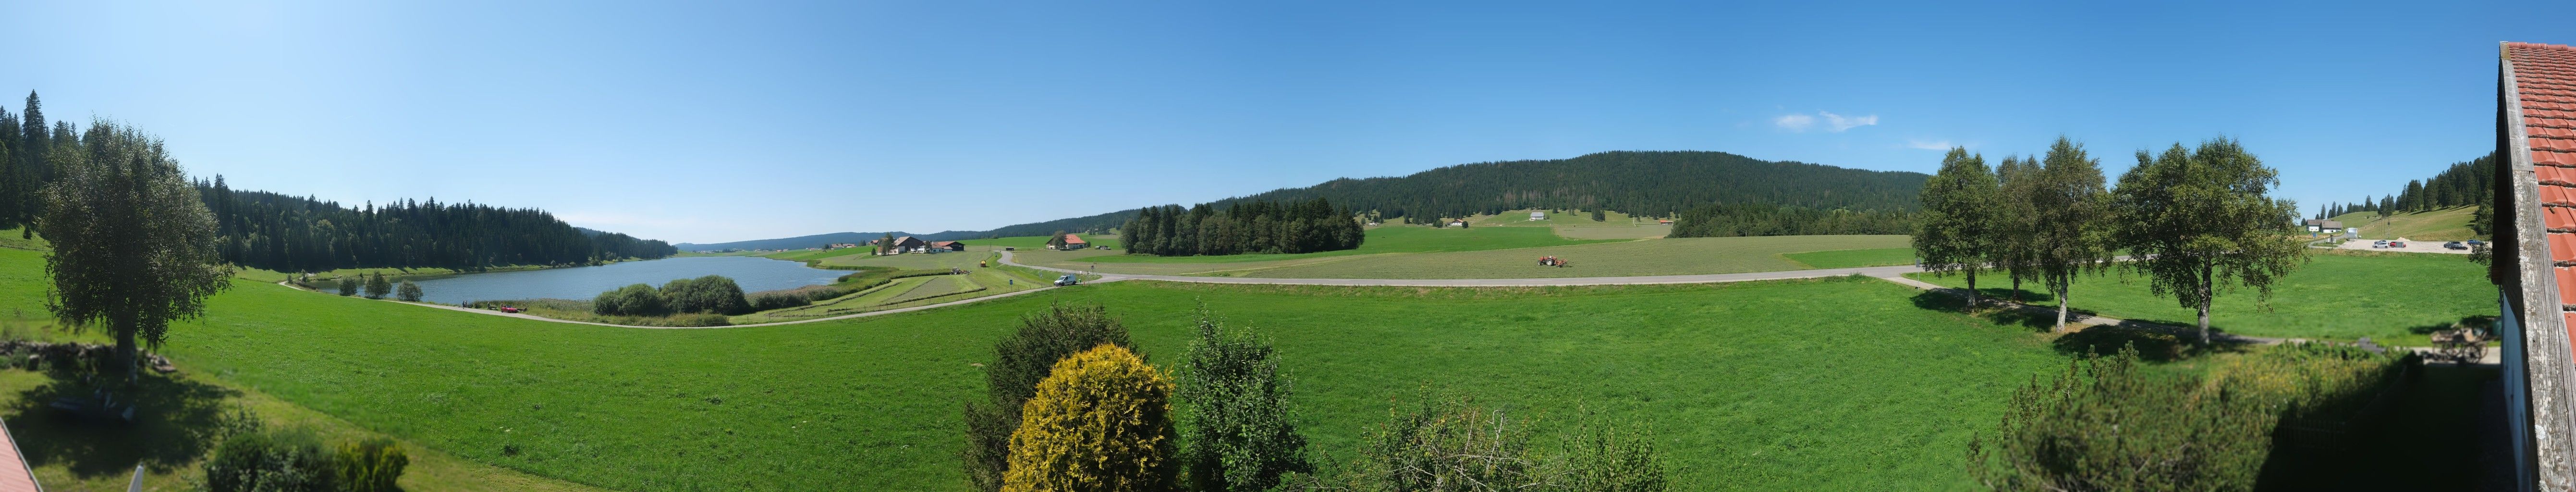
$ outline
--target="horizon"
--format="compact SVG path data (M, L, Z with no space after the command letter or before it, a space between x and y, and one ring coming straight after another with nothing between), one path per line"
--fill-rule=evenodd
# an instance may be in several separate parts
M1700 150L1869 170L1931 172L1948 144L1988 155L2035 154L2061 133L2085 143L2112 178L2131 165L2130 153L2228 135L2283 172L2277 194L2302 208L2386 194L2492 149L2494 43L2576 41L2541 26L2489 22L2501 4L2366 4L2324 12L2293 6L1918 6L1713 8L1696 6L1037 6L990 12L944 5L776 5L715 11L675 5L391 6L283 2L249 6L35 5L23 18L31 45L0 78L0 90L38 92L53 120L115 119L163 137L192 174L250 189L349 203L410 198L544 209L577 226L678 243L704 244L846 232L978 230L1174 203L1191 204L1344 178L1392 177L1455 164L1564 158L1615 150ZM799 205L854 198L891 204L829 212ZM2576 6L2512 6L2527 15L2576 14Z

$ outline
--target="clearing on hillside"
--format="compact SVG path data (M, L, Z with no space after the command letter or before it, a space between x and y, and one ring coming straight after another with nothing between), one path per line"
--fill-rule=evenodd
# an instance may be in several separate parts
M2412 213L2401 213L2382 218L2378 217L2376 212L2360 212L2342 215L2332 219L2342 222L2346 227L2361 227L2360 236L2364 239L2395 239L2401 237L2417 241L2443 241L2487 239L2468 228L2476 206L2464 206Z

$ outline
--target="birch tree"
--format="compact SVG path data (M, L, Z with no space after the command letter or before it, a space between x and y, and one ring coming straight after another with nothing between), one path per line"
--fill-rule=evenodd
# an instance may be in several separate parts
M2306 248L2293 237L2297 210L2293 201L2272 199L2267 192L2278 185L2277 171L2265 166L2233 139L2219 138L2206 141L2190 151L2178 143L2159 155L2137 152L2138 165L2122 175L2112 197L2116 242L2129 249L2134 258L2122 269L2147 277L2153 294L2173 297L2181 306L2197 310L2200 344L2209 344L2211 301L2220 293L2235 287L2253 288L2266 303L2277 280L2307 261Z

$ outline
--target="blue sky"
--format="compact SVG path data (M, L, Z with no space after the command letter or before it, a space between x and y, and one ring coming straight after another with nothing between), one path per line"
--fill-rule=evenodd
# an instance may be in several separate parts
M1708 150L1870 169L1931 171L1948 143L1996 156L2035 152L2062 132L2088 144L2115 177L2140 149L2233 135L2282 172L2283 195L2303 205L2379 195L2491 150L2497 41L2576 42L2562 19L2576 19L2576 3L2346 2L2308 4L2043 2L1987 4L1944 2L1766 5L1536 3L1532 4L950 2L769 4L736 3L302 2L197 3L36 2L13 7L0 91L40 90L51 118L124 120L164 137L194 174L224 174L232 185L353 202L411 197L545 208L579 225L680 242L716 242L844 231L981 229L1166 203L1190 203L1343 177L1398 175L1461 162L1569 157L1606 150Z

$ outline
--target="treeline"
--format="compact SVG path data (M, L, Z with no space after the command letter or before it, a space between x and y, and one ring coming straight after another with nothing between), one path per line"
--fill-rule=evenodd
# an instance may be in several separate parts
M1220 211L1212 204L1201 204L1185 209L1177 205L1145 208L1121 227L1121 240L1128 254L1149 254L1170 256L1223 255L1254 253L1297 253L1357 249L1365 238L1364 230L1349 209L1336 207L1324 198L1285 203L1262 201L1237 202Z
M263 191L232 190L220 176L198 183L199 194L217 220L220 258L234 264L279 271L312 272L346 268L440 268L471 270L513 265L573 265L632 258L641 259L661 258L676 254L677 250L666 242L574 228L542 210L505 208L479 204L402 201L351 208L332 202Z
M1669 237L1709 237L1861 234L1912 234L1917 214L1909 212L1887 211L1818 210L1811 208L1752 203L1709 205L1681 212Z
M1307 187L1282 189L1212 202L1213 207L1260 201L1294 203L1322 197L1355 211L1373 211L1383 218L1406 217L1419 224L1443 217L1461 217L1525 209L1613 210L1641 216L1669 217L1708 204L1753 203L1826 210L1910 212L1918 210L1917 194L1928 175L1913 172L1871 171L1789 161L1765 161L1723 152L1693 151L1621 151L1590 154L1569 159L1508 161L1453 165L1400 177L1342 178ZM1051 231L1102 232L1128 222L1143 210L1127 210L1090 216L1010 226L979 233L957 233L957 238L1047 235Z
M40 99L32 90L25 100L22 113L13 114L0 107L0 228L29 226L42 211L44 203L39 193L53 177L54 160L77 160L73 155L53 156L54 149L60 148L67 152L78 152L80 148L80 134L70 122L48 122L42 111Z
M2410 180L2397 195L2384 195L2376 200L2366 197L2357 202L2343 202L2321 205L2317 219L2325 219L2358 212L2377 212L2380 216L2461 206L2483 206L2490 201L2494 191L2494 171L2497 166L2495 155L2491 154L2466 162L2455 163L2428 180Z
M269 192L230 190L219 175L212 181L197 181L198 194L217 219L220 258L227 263L278 271L311 272L342 268L425 267L471 270L510 265L569 265L628 258L661 258L677 253L668 243L611 233L586 234L540 210L499 208L485 205L406 201L352 209L330 202ZM0 228L27 226L43 211L42 189L54 179L57 166L85 160L82 131L70 122L46 120L39 97L31 91L18 114L0 107Z

